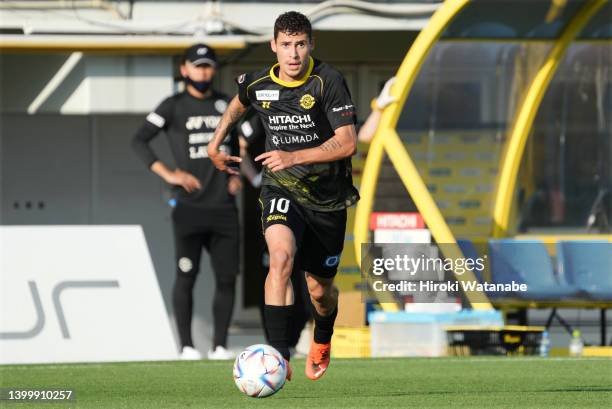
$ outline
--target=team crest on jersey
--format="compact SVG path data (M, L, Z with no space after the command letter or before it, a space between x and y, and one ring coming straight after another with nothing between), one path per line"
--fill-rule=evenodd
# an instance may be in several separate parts
M315 102L315 100L313 96L309 94L304 94L300 99L300 106L305 109L310 109L314 106Z

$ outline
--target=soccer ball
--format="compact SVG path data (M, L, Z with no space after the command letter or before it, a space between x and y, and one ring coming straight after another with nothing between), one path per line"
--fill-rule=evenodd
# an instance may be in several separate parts
M233 375L235 383L239 390L251 397L256 397L261 398L270 396L279 391L284 385L287 373L287 365L282 355L274 348L268 345L261 344L257 344L248 347L238 355L235 361L233 369Z

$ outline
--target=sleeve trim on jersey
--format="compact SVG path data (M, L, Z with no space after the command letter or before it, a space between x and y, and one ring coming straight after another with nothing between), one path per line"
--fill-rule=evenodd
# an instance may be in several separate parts
M320 76L316 75L311 75L314 77L318 78L320 80L321 84L321 97L323 97L324 82L322 78Z
M303 85L310 76L313 70L314 66L314 59L311 57L309 57L309 66L307 71L304 76L300 79L295 81L290 82L282 80L276 76L274 72L275 68L279 66L278 63L272 66L270 70L270 76L272 80L280 85L287 87L294 88Z
M165 119L161 116L155 112L151 112L147 115L146 119L147 121L156 126L159 128L163 128L165 124Z

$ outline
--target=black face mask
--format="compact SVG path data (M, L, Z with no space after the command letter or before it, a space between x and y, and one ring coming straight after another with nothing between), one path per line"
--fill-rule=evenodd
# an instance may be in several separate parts
M210 87L212 82L210 81L195 81L188 77L184 77L186 84L193 86L196 90L202 93L205 93Z

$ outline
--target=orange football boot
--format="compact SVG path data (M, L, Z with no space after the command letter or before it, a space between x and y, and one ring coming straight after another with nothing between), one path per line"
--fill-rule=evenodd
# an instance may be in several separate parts
M308 356L306 360L305 373L308 378L312 380L318 380L325 373L330 362L331 343L321 344L316 343L312 340Z

